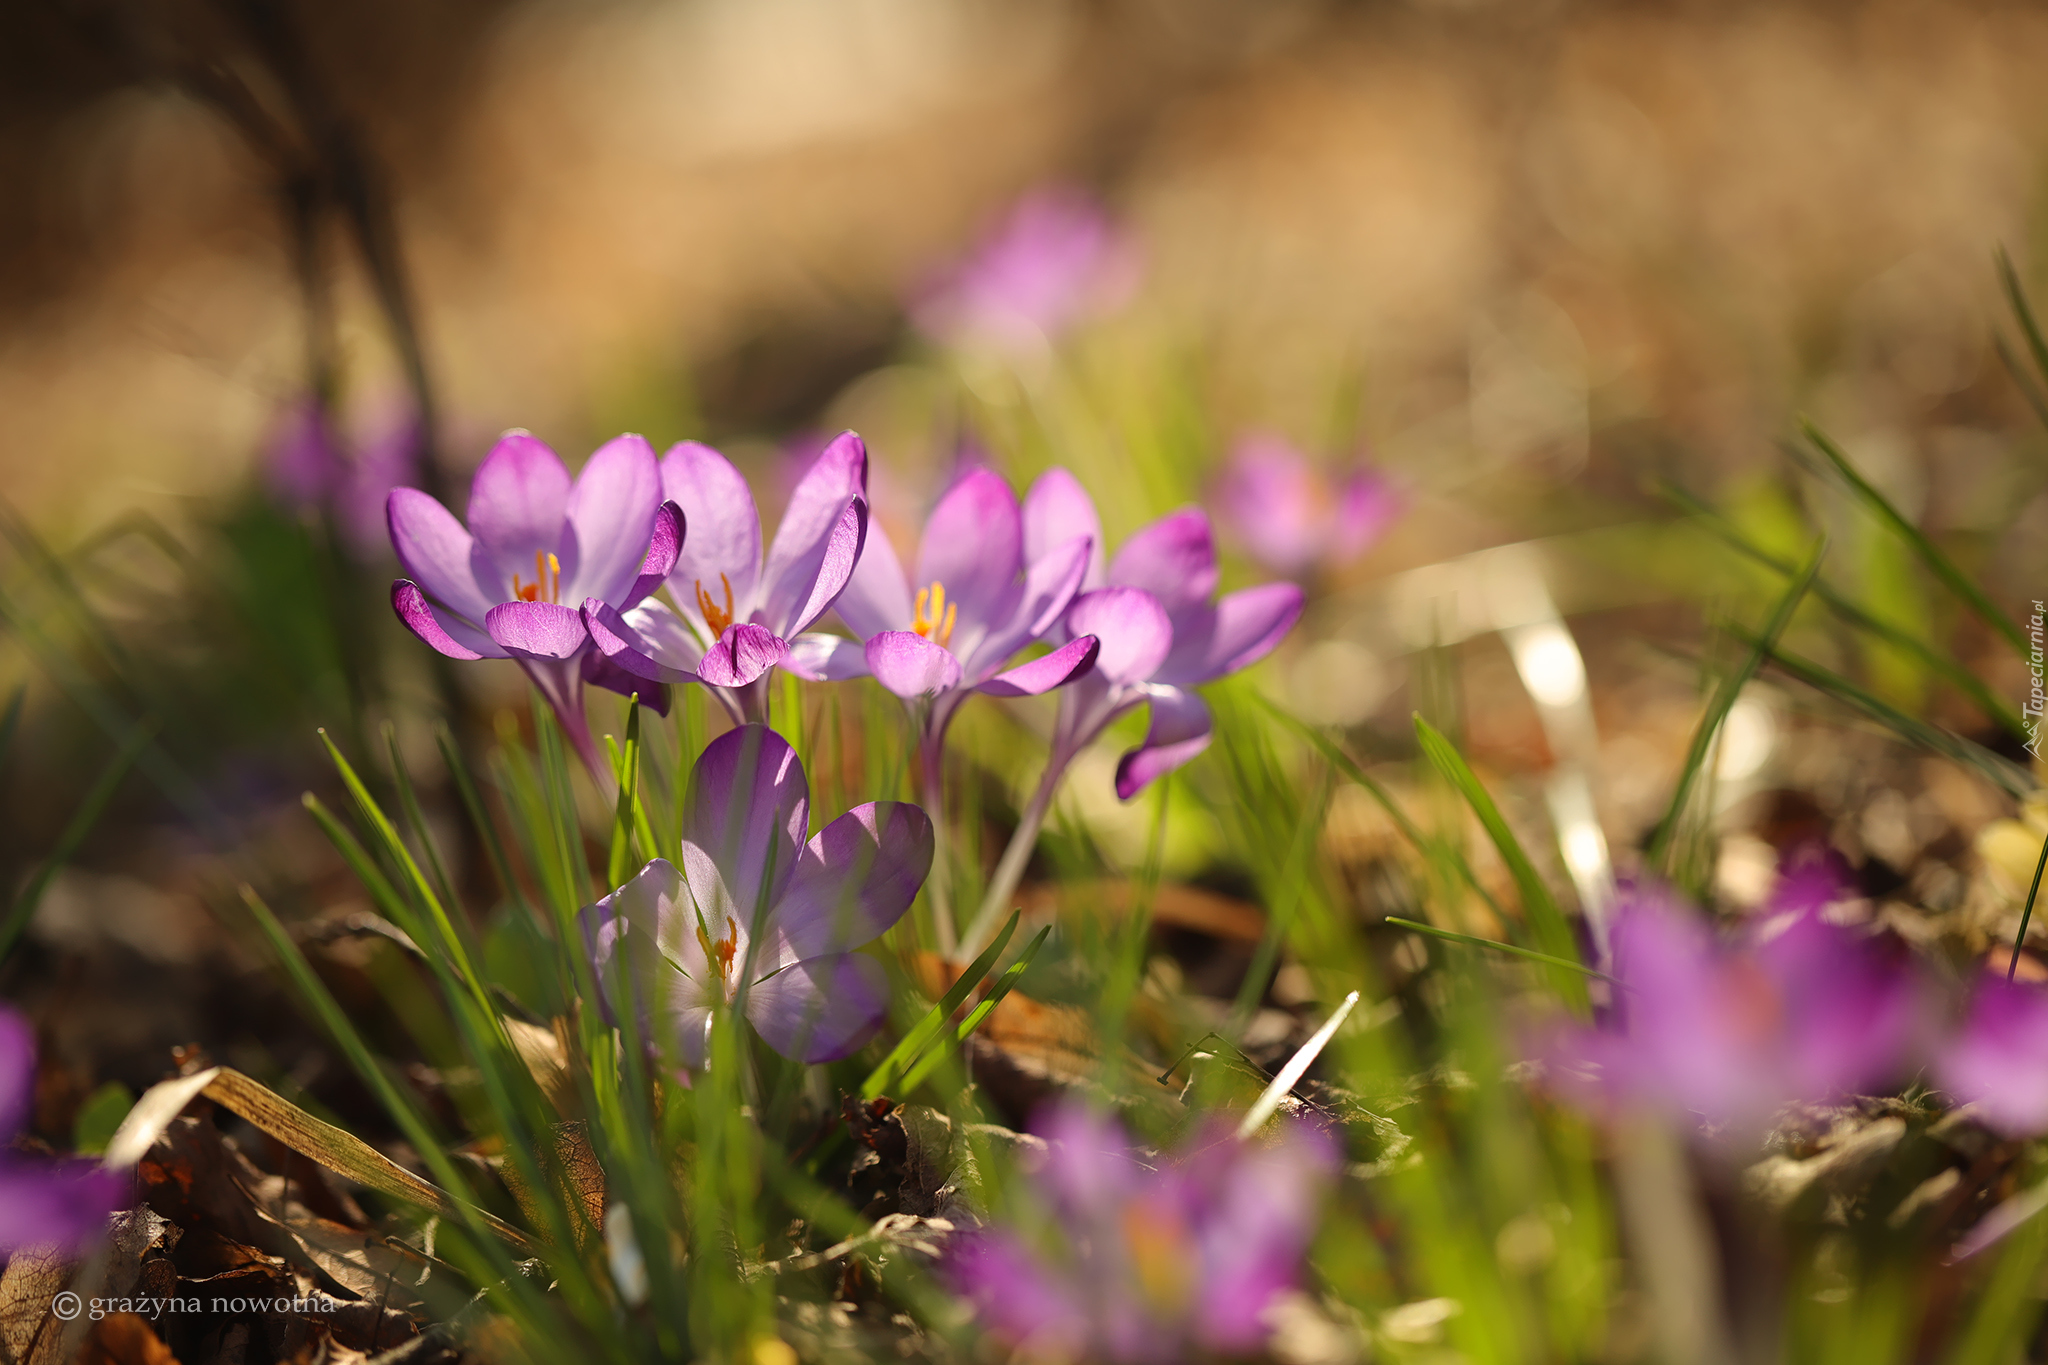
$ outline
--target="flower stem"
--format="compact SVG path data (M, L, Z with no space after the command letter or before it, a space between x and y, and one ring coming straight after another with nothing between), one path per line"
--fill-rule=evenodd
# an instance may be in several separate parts
M948 958L955 956L956 936L952 902L951 842L944 801L944 734L927 731L919 743L922 792L934 834L934 854L932 866L926 885L932 915L935 945L941 956Z
M1056 742L1039 782L1027 804L993 874L986 894L974 919L962 936L956 958L963 959L979 951L1014 893L1073 752Z

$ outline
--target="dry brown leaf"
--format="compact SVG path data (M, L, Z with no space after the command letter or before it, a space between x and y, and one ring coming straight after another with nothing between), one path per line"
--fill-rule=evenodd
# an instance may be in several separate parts
M77 1264L52 1248L27 1248L13 1252L0 1279L0 1361L8 1365L54 1365L72 1355L71 1345L86 1328L83 1319L67 1324L49 1312L54 1296L64 1290Z
M77 1359L77 1365L179 1365L178 1359L144 1319L134 1313L118 1312L109 1314L93 1326Z
M558 1184L557 1193L564 1203L581 1210L583 1216L575 1221L578 1246L586 1245L603 1227L606 1191L605 1175L587 1139L586 1127L580 1120L557 1123L553 1129ZM543 1213L513 1164L506 1162L499 1169L506 1186L532 1223L544 1227Z

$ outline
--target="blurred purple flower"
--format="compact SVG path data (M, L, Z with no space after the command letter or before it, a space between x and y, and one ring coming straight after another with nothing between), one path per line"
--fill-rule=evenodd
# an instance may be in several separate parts
M855 951L889 929L911 905L933 859L933 828L917 805L874 801L851 809L804 843L809 813L806 776L796 754L782 738L761 724L747 724L718 737L697 760L683 817L679 866L656 858L623 887L582 912L581 920L610 1018L656 1016L674 1031L683 1062L701 1065L714 1007L738 1006L772 1048L796 1061L823 1062L849 1055L869 1039L886 1013L889 983L879 962Z
M624 693L653 691L594 651L577 603L593 600L629 610L660 585L681 554L685 528L681 510L662 499L660 470L645 438L625 434L601 446L573 481L561 459L538 438L518 429L503 436L475 473L468 510L469 530L431 496L414 488L393 489L386 504L392 546L406 575L393 584L392 605L405 624L436 650L455 659L513 658L539 688L593 775L604 781L609 769L596 754L582 710L581 685L587 681Z
M1919 992L1908 967L1870 942L1806 912L1777 917L1739 941L1720 941L1706 920L1659 891L1625 889L1613 932L1614 972L1622 984L1605 1027L1565 1026L1542 1047L1563 1089L1595 1102L1633 1104L1697 1115L1734 1137L1755 1138L1787 1104L1819 1101L1886 1080L1904 1064L1919 1016Z
M361 559L374 557L386 544L386 506L389 492L416 477L423 438L417 416L394 408L371 426L352 449L319 402L302 398L283 412L271 436L265 472L274 496L284 505L301 511L327 507L350 549Z
M0 1257L27 1247L51 1245L74 1251L103 1232L108 1215L126 1206L129 1180L89 1160L39 1158L0 1149ZM0 1145L25 1129L32 1105L35 1064L34 1030L27 1020L13 1011L0 1006Z
M992 1227L963 1236L950 1256L945 1272L992 1332L1045 1358L1103 1360L1134 1365L1182 1361L1202 1353L1236 1355L1257 1352L1271 1332L1264 1317L1276 1298L1298 1285L1302 1261L1319 1219L1319 1201L1336 1163L1336 1146L1320 1131L1288 1126L1271 1145L1251 1145L1213 1129L1181 1157L1154 1169L1113 1120L1071 1103L1052 1111L1037 1128L1050 1145L1032 1180L1049 1206L1059 1246L1046 1247L1010 1228Z
M1256 434L1243 437L1233 449L1216 489L1215 503L1228 530L1252 558L1274 572L1296 577L1316 566L1335 567L1350 561L1376 542L1400 512L1400 499L1386 479L1375 470L1357 469L1333 490L1327 477L1301 452L1274 435Z
M596 599L584 603L586 623L599 648L615 667L648 681L701 683L711 687L737 720L767 719L767 672L778 664L814 681L833 675L809 662L831 655L833 637L802 634L839 599L862 553L868 530L866 450L858 435L847 431L826 446L793 491L780 525L763 561L759 515L746 480L722 454L698 442L679 442L661 461L660 476L665 495L681 508L692 533L667 580L677 608L651 598L633 609Z
M952 345L988 345L1011 352L1037 350L1080 321L1120 306L1135 289L1139 268L1136 250L1092 199L1071 188L1055 187L1035 191L1020 200L999 228L962 261L928 287L912 305L911 316L918 329L935 340Z
M2036 983L2018 983L1987 973L1981 980L1963 1026L1942 1051L1935 1070L1939 1085L1961 1102L1976 1104L1985 1124L2012 1137L2034 1137L2048 1131L2048 990Z

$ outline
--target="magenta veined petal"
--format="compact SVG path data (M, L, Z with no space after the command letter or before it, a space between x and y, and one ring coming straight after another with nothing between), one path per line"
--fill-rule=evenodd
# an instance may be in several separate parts
M1177 616L1183 608L1206 603L1218 584L1219 572L1208 516L1198 508L1186 507L1161 518L1138 530L1126 541L1107 568L1109 583L1143 589L1153 594L1170 614Z
M786 637L800 629L797 620L812 600L833 537L850 502L860 500L865 508L867 477L866 447L855 433L844 432L827 446L793 491L763 564L760 606L762 623Z
M794 871L804 843L808 817L808 786L802 766L788 742L762 724L740 725L711 742L696 761L682 819L682 838L710 856L747 924L758 911L774 906Z
M1080 537L1087 537L1092 545L1079 591L1086 591L1103 586L1107 580L1101 523L1091 498L1071 473L1063 467L1054 467L1041 474L1027 493L1021 510L1026 561L1039 562L1056 547Z
M745 1012L765 1042L785 1056L811 1065L840 1059L859 1049L877 1032L886 1013L889 981L880 963L859 953L844 953L797 961L750 987Z
M1272 651L1300 617L1306 598L1295 584L1278 581L1224 595L1212 608L1206 606L1185 611L1176 620L1171 652L1153 676L1163 683L1192 684L1233 673L1251 665Z
M935 582L942 584L947 602L957 605L962 629L1003 625L1012 612L1017 579L1023 567L1023 540L1019 506L1006 480L986 467L971 469L959 478L940 499L927 520L919 546L913 587L922 591Z
M729 627L705 653L696 670L702 680L715 686L734 688L747 686L787 658L789 646L783 639L762 626L751 623L739 623Z
M582 610L585 628L602 656L627 673L654 683L683 683L699 681L696 667L701 658L680 619L658 602L646 604L625 615L606 603L592 597L584 602Z
M467 521L478 546L490 559L503 582L497 594L500 601L510 599L509 578L516 573L531 573L535 553L554 553L561 557L562 574L573 582L577 572L573 554L564 554L564 528L571 481L565 465L550 447L523 429L506 432L479 467L473 481Z
M883 631L867 640L864 652L869 671L886 690L909 701L959 686L962 676L959 660L946 649L911 631Z
M687 521L679 505L672 501L663 501L657 509L648 546L637 575L618 604L622 610L633 608L658 589L673 570L680 556L687 532Z
M424 492L411 488L394 488L386 498L386 518L393 549L406 576L417 582L430 597L473 623L481 623L484 614L499 600L479 586L473 567L474 539L446 508Z
M696 589L701 585L714 602L722 603L725 584L731 587L736 615L743 619L752 613L760 579L762 542L758 512L748 482L720 452L696 441L683 441L670 448L660 463L665 496L680 506L691 532L673 569L672 589L687 611L694 611Z
M516 657L561 660L571 659L586 646L590 639L579 609L550 602L515 601L500 604L487 613L484 624L493 641Z
M1164 607L1153 594L1138 588L1113 586L1086 593L1075 599L1067 614L1067 628L1074 633L1098 636L1101 642L1094 669L1112 687L1150 679L1168 655L1174 641L1174 630Z
M790 641L788 657L781 664L787 671L808 681L839 681L866 676L868 672L863 643L859 640L816 632L807 632Z
M991 677L979 685L979 690L990 695L1010 697L1041 694L1064 685L1085 673L1094 666L1100 647L1099 638L1087 634L1039 658Z
M805 630L831 608L844 592L861 557L868 529L869 509L864 499L855 498L848 503L825 541L808 598L795 611L784 629L792 635Z
M853 950L872 941L895 924L908 909L929 872L933 858L934 834L930 820L918 806L900 802L872 802L852 809L829 824L808 842L775 913L775 926L790 960Z
M585 684L611 691L623 697L638 697L641 705L664 717L668 715L670 706L669 690L660 682L652 681L628 671L596 649L582 653L578 663L580 677Z
M1197 694L1172 687L1148 688L1149 728L1142 745L1122 756L1117 768L1115 786L1119 799L1129 800L1157 778L1190 761L1204 751L1211 742L1212 720L1207 706Z
M962 666L969 678L985 679L1020 648L1050 631L1069 606L1084 577L1091 547L1086 539L1075 539L1058 546L1029 564L1009 622L996 624L964 657Z
M627 434L612 439L595 451L576 477L565 500L564 517L574 537L575 567L572 573L564 553L562 598L573 603L591 595L622 605L633 586L655 530L656 513L663 501L659 467L650 443L641 435Z
M408 580L401 579L394 582L391 592L392 607L398 616L419 638L444 655L461 660L474 660L486 657L505 657L505 651L489 638L451 617L445 616L434 608L419 587ZM457 639L458 632L469 640Z

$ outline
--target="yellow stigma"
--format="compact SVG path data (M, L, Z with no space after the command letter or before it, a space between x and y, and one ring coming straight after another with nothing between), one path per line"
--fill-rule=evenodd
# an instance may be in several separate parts
M957 604L948 604L942 583L935 580L928 590L919 590L915 600L915 613L912 629L917 634L931 640L943 648L948 647L957 618Z
M535 554L536 580L527 584L518 573L513 576L513 586L516 598L527 602L542 601L559 604L560 584L560 567L557 555L537 550Z
M723 591L723 607L713 601L699 579L696 585L697 604L708 629L714 637L721 635L733 623L733 593L727 576L721 572L719 576Z
M1133 1202L1124 1209L1120 1220L1134 1271L1142 1293L1156 1310L1175 1313L1186 1308L1195 1286L1195 1269L1188 1253L1188 1230L1173 1212Z
M716 971L721 985L725 985L737 948L737 923L728 917L726 936L714 944L700 918L696 931L697 938L707 958Z

